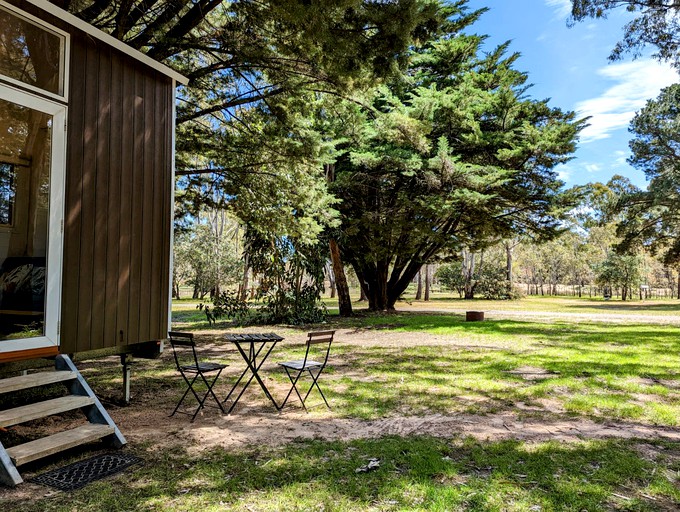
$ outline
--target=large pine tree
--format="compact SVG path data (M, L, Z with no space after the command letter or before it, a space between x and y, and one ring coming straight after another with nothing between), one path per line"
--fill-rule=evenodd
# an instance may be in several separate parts
M486 56L481 49L483 38L462 33L482 13L466 11L464 1L453 7L450 20L438 38L414 56L408 74L375 91L370 108L355 107L346 131L345 154L336 162L336 180L331 190L338 196L342 225L339 240L344 260L352 265L365 290L371 310L390 310L423 265L438 255L455 251L464 245L471 247L522 233L549 236L557 231L561 184L553 167L569 159L582 123L573 115L527 97L526 75L512 68L518 55L507 53L507 44Z

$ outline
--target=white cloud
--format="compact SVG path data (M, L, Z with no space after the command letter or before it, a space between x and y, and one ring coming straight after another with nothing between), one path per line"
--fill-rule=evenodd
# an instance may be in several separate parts
M569 16L571 12L572 3L571 0L545 0L545 2L549 7L553 7L555 9L556 13L559 17L565 18Z
M652 60L639 60L632 62L606 66L598 70L598 75L615 84L599 96L578 103L575 108L581 116L590 116L590 125L581 132L581 142L586 143L610 137L613 131L627 127L637 111L643 107L647 100L657 97L661 89L678 81L677 72L667 66Z
M600 164L594 163L589 163L591 164L586 164L584 165L585 169L588 173L596 173L602 170L602 166Z
M572 168L568 165L563 164L556 167L557 174L557 178L565 182L569 182L574 172Z
M627 162L628 152L619 150L614 152L614 163L613 167L623 167L627 165Z

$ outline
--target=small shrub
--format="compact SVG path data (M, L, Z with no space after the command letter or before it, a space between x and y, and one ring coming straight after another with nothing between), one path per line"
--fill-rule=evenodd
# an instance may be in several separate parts
M507 279L505 270L501 269L491 269L487 268L482 271L479 276L476 290L486 299L491 300L512 300L522 298L513 287L510 281Z
M214 325L218 318L227 318L231 320L236 324L240 325L248 323L249 312L249 307L247 301L239 297L237 291L226 291L218 294L213 298L213 305L209 306L206 304L200 303L197 308L204 311L209 324Z
M258 317L262 316L262 320L256 323L278 324L283 323L297 325L320 323L326 320L327 310L325 306L320 300L317 288L313 286L305 285L296 294L295 290L272 289L263 298L263 306L258 312Z

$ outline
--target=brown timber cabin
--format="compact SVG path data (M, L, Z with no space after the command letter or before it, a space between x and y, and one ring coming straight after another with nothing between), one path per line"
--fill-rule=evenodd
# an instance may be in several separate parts
M77 434L66 435L72 446L96 438L108 438L118 447L126 442L66 355L102 349L124 352L154 346L168 335L169 316L174 175L174 109L176 84L188 82L181 75L44 0L0 0L0 363L56 356L57 370L41 380L63 380L73 394L93 403L74 403L85 412L91 425L107 426L108 430L86 429L82 441ZM22 481L14 467L54 452L58 439L40 446L3 448L0 443L0 482L15 485ZM0 393L10 393L33 386L27 376L0 380ZM18 412L0 411L0 428L37 417L25 410Z

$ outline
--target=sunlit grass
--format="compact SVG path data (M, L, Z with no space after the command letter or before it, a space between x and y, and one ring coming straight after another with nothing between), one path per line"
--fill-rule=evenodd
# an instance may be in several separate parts
M334 372L327 374L326 383L337 414L350 417L377 418L398 410L419 413L489 412L512 407L518 402L550 399L556 407L571 414L605 420L611 418L639 421L672 426L679 424L679 417L674 414L680 401L680 329L671 326L558 322L551 324L539 322L493 321L466 323L460 316L403 314L390 316L387 324L385 317L372 317L355 320L365 328L378 327L382 335L389 333L390 344L353 345L351 334L339 335L333 354ZM421 346L399 345L399 333L419 332L431 336ZM279 354L287 358L285 345L281 344ZM284 385L283 377L274 375L274 380Z
M415 300L413 293L406 292L403 300L396 303L396 310L404 309L428 311L428 310L461 311L471 310L502 311L521 311L567 313L594 313L624 315L673 315L680 314L680 301L676 299L654 299L621 301L617 299L605 300L601 297L543 296L530 296L517 300L487 300L481 299L465 300L458 297L456 293L444 292L437 292L433 293L430 301ZM337 300L325 296L324 302L331 311L335 311L337 307ZM367 303L354 301L353 306L359 311L367 308Z
M196 456L177 451L149 449L141 454L147 463L117 478L95 483L60 498L16 503L24 511L114 511L147 510L192 511L277 511L281 510L368 511L489 511L670 510L680 503L680 494L674 480L680 446L668 443L645 443L644 456L636 441L585 441L566 444L551 442L528 445L515 441L490 443L458 438L447 439L386 437L380 439L345 442L303 441L279 449L267 448L231 453L218 449ZM376 460L379 466L371 472L356 472L370 460Z
M331 318L324 328L349 329L347 334L339 334L333 352L333 365L326 378L328 395L333 401L336 414L349 417L376 418L398 412L424 413L491 412L513 407L518 401L535 404L537 400L549 400L553 407L573 415L605 420L611 418L672 426L680 424L680 347L680 327L655 324L620 324L572 321L564 318L554 322L505 320L466 323L462 314L393 313L355 317L351 319ZM354 345L351 331L374 331L386 336L384 344ZM400 333L423 333L423 346L400 345ZM277 357L286 359L301 356L284 342L277 347ZM299 336L300 329L264 327L287 336ZM546 375L525 375L515 371L525 367L534 368ZM285 375L274 373L271 378L281 386L286 385ZM207 326L200 321L190 325L199 331Z

